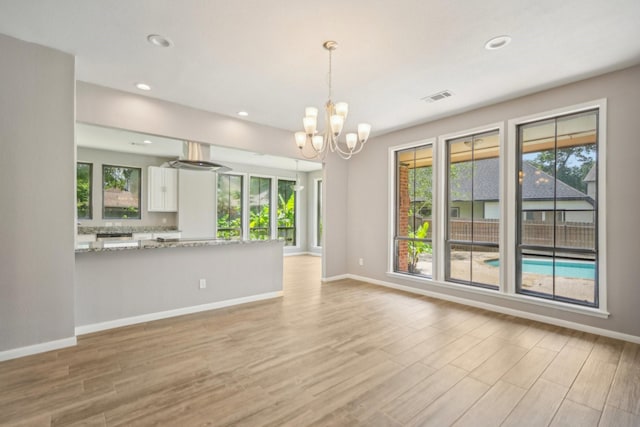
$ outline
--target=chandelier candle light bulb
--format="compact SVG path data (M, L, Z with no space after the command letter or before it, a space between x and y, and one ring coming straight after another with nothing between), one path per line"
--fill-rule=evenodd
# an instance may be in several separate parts
M348 159L362 150L370 135L371 125L366 123L359 123L357 129L357 134L352 132L346 134L346 142L340 142L338 138L343 130L349 108L346 102L332 103L332 53L337 47L337 41L327 41L322 45L329 53L329 97L325 107L325 128L322 133L318 133L318 109L314 107L306 107L303 122L304 132L300 131L294 134L296 144L305 158L319 158L324 159L328 151L334 152L344 159ZM307 142L311 142L312 153L308 157L304 152Z

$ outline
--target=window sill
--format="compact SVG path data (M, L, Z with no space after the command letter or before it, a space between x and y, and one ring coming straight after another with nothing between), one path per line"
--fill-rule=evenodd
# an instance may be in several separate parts
M493 297L499 299L518 302L580 314L590 316L601 318L608 318L611 313L601 308L595 308L587 307L556 301L551 301L525 295L517 294L507 294L498 290L493 290L448 282L442 282L431 279L418 277L406 274L394 272L386 272L387 277L405 280L412 282L426 284L445 289L453 289L467 294L478 294ZM468 299L473 300L471 295Z

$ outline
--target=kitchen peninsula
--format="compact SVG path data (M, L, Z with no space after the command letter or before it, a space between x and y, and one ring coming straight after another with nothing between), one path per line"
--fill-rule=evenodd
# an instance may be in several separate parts
M246 241L242 240L195 239L171 239L164 242L153 240L131 240L78 243L76 249L75 287L76 309L76 335L164 318L281 296L283 287L283 240Z

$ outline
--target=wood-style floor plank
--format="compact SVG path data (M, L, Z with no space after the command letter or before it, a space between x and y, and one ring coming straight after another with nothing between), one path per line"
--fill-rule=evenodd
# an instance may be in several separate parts
M501 424L510 413L526 392L527 390L513 385L503 381L498 381L495 385L476 402L454 425L458 427L497 426Z
M530 427L545 426L550 423L561 404L567 392L567 388L543 379L539 379L528 391L515 407L509 416L502 425L505 427Z
M586 427L597 427L599 422L601 413L598 411L583 405L574 402L568 399L565 399L556 414L551 424L552 427L571 427L575 426Z
M320 257L301 256L284 258L284 297L79 336L77 346L0 363L0 426L139 426L158 425L181 426L386 426L427 425L448 426L526 426L567 425L640 426L640 345L592 335L350 280L320 283Z

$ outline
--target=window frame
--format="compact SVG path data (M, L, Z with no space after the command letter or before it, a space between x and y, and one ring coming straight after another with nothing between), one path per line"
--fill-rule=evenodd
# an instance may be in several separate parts
M216 238L221 238L217 236L219 231L218 226L218 222L219 218L218 213L218 203L220 179L223 176L233 176L241 178L241 186L240 184L241 192L240 202L241 204L240 208L241 212L240 214L241 222L240 231L241 235L238 237L230 238L233 240L245 240L246 232L246 217L245 212L247 204L246 203L247 199L246 194L246 180L247 182L246 174L240 173L228 172L230 173L222 173L216 174L216 213L215 211L216 219L216 228L215 232Z
M246 192L246 235L246 240L255 241L259 241L260 239L251 239L250 219L251 207L250 203L251 193L251 178L269 179L269 188L270 192L269 197L269 236L266 240L270 240L274 238L274 212L273 208L275 199L274 198L274 182L276 181L277 177L269 175L255 174L248 174L246 181L247 185Z
M143 171L141 167L109 164L103 163L101 169L101 184L102 206L102 220L114 220L118 221L123 220L142 220L143 218L142 194L144 182L143 181ZM105 169L106 167L116 168L120 168L135 169L139 171L139 185L138 208L138 216L134 218L108 217L105 214L105 209L107 208L105 205L105 188L104 186L105 182L104 177Z
M513 251L513 255L509 257L509 292L523 298L544 301L544 305L581 308L586 311L604 317L608 317L606 294L606 179L606 111L607 103L605 98L594 101L556 109L550 111L509 120L509 145L515 150L508 160L509 176L512 183L509 194L510 209L514 214L510 221L508 247ZM516 185L519 159L518 136L518 126L525 125L541 121L587 112L593 110L597 111L597 159L596 167L598 184L595 210L597 218L596 227L596 253L597 273L595 301L595 305L589 305L566 301L562 299L554 299L518 292L518 274L517 259L518 229L521 219L516 217L519 212L517 208L518 189Z
M432 248L433 254L437 252L436 243L439 238L438 215L438 210L436 207L436 198L437 188L439 184L437 175L434 171L438 160L438 156L436 144L437 138L427 138L395 146L389 147L388 152L388 189L388 212L389 224L387 238L388 243L387 266L387 274L394 275L398 275L403 278L409 277L421 281L427 280L428 281L436 279L438 273L437 256L433 256L432 273L431 279L425 276L406 273L396 272L395 246L398 216L396 207L397 203L397 165L396 156L398 152L423 146L431 145L433 155L432 168L432 204L434 207L432 210L432 228L431 232Z
M76 161L76 217L77 221L88 221L93 220L93 213L94 209L93 196L94 191L93 189L94 179L93 174L94 164L91 162L80 161ZM89 216L81 218L77 216L78 209L77 202L77 190L78 186L77 177L77 169L78 165L89 165L89 183L88 206Z
M400 207L399 193L400 187L398 182L400 167L398 156L401 152L413 151L413 162L417 160L416 156L420 150L427 149L431 151L431 221L427 233L431 232L431 237L418 238L409 236L409 224L407 224L407 235L401 235L399 230L400 226L399 222L400 218L396 217L393 234L394 238L394 262L393 269L399 273L406 274L417 277L431 278L435 277L434 267L435 263L434 253L435 249L434 244L435 232L434 228L435 224L434 212L435 200L435 184L434 180L435 174L435 148L433 144L428 143L398 150L394 154L394 175L396 179L394 186L394 190L396 190L394 202L395 208ZM424 244L431 246L431 275L420 272L411 272L411 262L408 263L406 272L399 269L396 254L399 254L399 248L400 242L406 242L407 246L407 254L410 258L410 249L411 245ZM416 216L422 215L410 207L409 210L413 212L413 222L414 234L418 229L415 222ZM414 191L417 177L416 173L418 168L414 164L413 175ZM406 178L410 180L410 174ZM410 206L413 203L409 201ZM409 192L413 189L409 188Z
M278 176L274 178L275 191L273 195L275 203L272 205L276 207L272 213L272 221L275 234L272 235L279 239L279 228L277 211L279 203L279 182L282 181L292 182L295 187L297 181L295 177L283 176ZM291 245L285 245L284 248L300 248L300 237L299 233L300 229L299 224L300 224L299 199L298 191L292 190L295 195L294 200L294 238L295 244Z
M497 247L499 259L502 263L506 256L503 243L505 233L504 226L504 214L503 210L504 202L504 150L504 123L495 123L495 124L477 128L464 132L455 133L455 136L443 135L437 139L443 153L444 170L442 170L444 186L441 203L443 207L442 211L443 219L443 251L444 277L439 277L446 282L477 287L500 292L503 281L503 267L499 271L498 286L471 281L467 282L451 277L450 252L451 242L448 237L450 223L449 176L450 167L449 162L449 142L458 139L477 136L493 132L498 133L499 152L498 156L499 172L499 196L498 203L500 215L498 243L494 245L483 242L476 242L472 240L468 242L459 241L454 243L468 244L470 246ZM473 225L474 198L471 202L472 220ZM474 272L470 270L471 280ZM472 149L472 161L475 161Z

